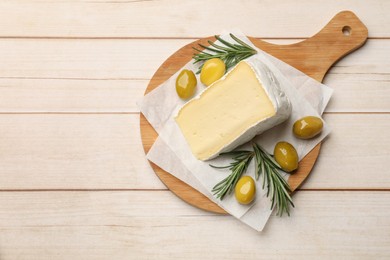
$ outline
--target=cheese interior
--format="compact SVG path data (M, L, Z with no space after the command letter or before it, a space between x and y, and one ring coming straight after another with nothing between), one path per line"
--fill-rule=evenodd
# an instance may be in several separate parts
M175 119L188 143L193 154L200 160L206 160L218 152L225 146L233 141L245 132L250 127L259 122L276 114L275 109L270 99L250 66L245 62L241 62L223 79L216 82L206 89L199 97L192 100L182 107Z

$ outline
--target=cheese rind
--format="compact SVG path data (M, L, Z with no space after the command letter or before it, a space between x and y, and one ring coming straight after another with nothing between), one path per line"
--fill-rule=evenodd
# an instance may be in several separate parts
M211 85L195 98L185 104L178 113L175 119L189 146L195 157L200 160L206 160L214 158L223 152L231 151L238 146L250 140L256 135L282 122L287 119L291 112L291 106L289 100L281 89L278 82L271 71L264 64L259 61L248 62L242 61L222 78Z

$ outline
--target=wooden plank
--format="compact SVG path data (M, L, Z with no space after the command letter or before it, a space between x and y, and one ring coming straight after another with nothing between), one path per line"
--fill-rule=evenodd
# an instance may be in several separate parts
M332 129L331 134L326 139L321 148L321 152L312 174L302 188L306 188L347 189L351 188L384 189L389 189L390 185L389 171L386 162L390 157L390 151L388 148L390 145L390 114L364 114L342 115L335 115L327 114L324 118L329 124Z
M40 113L47 112L51 113L56 112L69 112L73 113L82 112L140 112L135 102L141 99L143 95L149 80L103 80L39 79L0 79L0 112L7 113L11 113L36 112Z
M81 39L74 40L54 39L0 39L0 57L2 61L0 64L0 78L36 78L73 79L150 79L154 72L163 61L179 48L193 40L188 39L174 40L160 40L156 41L152 40L109 40Z
M167 191L145 192L141 191L125 192L3 192L0 197L0 244L2 259L26 258L31 259L60 259L79 258L80 254L85 259L149 259L153 258L166 259L181 259L184 255L188 259L257 259L261 258L276 259L292 257L312 258L360 258L381 259L390 258L390 221L390 192L298 192L294 197L296 205L290 218L272 216L263 233L258 233L230 216L221 216L208 213L186 205Z
M45 189L49 188L62 189L82 189L115 188L123 189L164 188L151 169L146 159L140 142L139 115L82 115L78 114L72 115L58 115L24 114L22 115L0 115L0 169L1 189Z
M189 39L176 39L136 40L132 39L120 40L105 39L101 40L81 39L66 40L62 39L0 39L0 78L28 78L75 79L150 79L161 64L171 55L180 48L195 40ZM333 74L389 74L390 68L390 62L386 55L390 52L390 40L369 40L362 48L339 61L329 72ZM274 41L274 43L286 41Z
M324 83L334 89L333 95L325 111L328 112L390 112L390 90L389 86L390 76L390 71L385 73L333 73L333 69L325 78Z
M151 169L145 158L141 143L138 115L117 114L113 115L107 114L74 114L70 115L46 114L8 114L0 115L0 189L157 189L165 188ZM386 162L390 155L388 147L390 146L390 114L326 114L325 119L334 130L324 143L318 160L312 174L302 188L307 189L390 189L390 178Z
M390 8L389 2L384 0L367 3L351 0L344 1L330 0L325 2L318 0L307 0L296 2L280 0L274 1L247 1L243 3L232 0L224 1L194 1L189 4L179 0L161 1L107 1L103 0L95 1L86 0L82 1L71 0L61 1L20 0L18 1L7 1L0 4L0 15L2 19L0 26L0 36L7 37L169 37L204 37L218 33L228 28L239 27L248 35L262 37L310 37L326 24L329 19L337 13L343 10L351 10L357 14L370 30L370 37L390 37L390 20L387 12ZM290 8L293 2L294 8Z
M58 112L79 112L83 113L88 112L122 112L133 113L140 112L135 102L141 99L148 83L148 80L80 80L58 79L0 79L0 112L3 113L47 112L51 113ZM390 112L390 90L388 87L389 75L375 74L332 74L326 77L325 83L336 90L326 110L328 112Z
M140 112L135 102L142 98L149 80L86 80L56 79L0 79L0 113L49 112L49 113L58 112L69 112L73 113L78 112L118 112L135 113ZM335 89L334 94L325 112L390 112L390 89L387 84L390 80L390 74L331 73L325 77L325 83Z
M0 57L2 61L0 65L0 112L139 112L134 102L141 98L149 80L162 62L176 50L192 40L43 40L4 40L0 41ZM325 83L334 88L335 92L331 102L327 108L327 112L390 112L390 90L387 85L390 78L390 62L387 58L390 48L390 40L370 40L360 50L349 55L334 66L325 78ZM274 43L286 43L286 40L273 40ZM162 46L157 51L155 46Z

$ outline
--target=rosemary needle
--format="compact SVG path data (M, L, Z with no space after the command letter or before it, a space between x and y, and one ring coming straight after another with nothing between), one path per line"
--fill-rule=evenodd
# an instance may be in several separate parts
M216 197L222 200L226 195L231 193L241 176L246 172L253 157L255 158L255 164L256 168L255 173L256 181L262 176L262 188L267 190L266 196L271 198L271 210L277 207L277 215L281 216L285 213L290 216L289 208L290 206L294 207L290 194L291 193L291 189L287 181L283 177L279 171L283 171L279 165L270 154L257 144L253 142L253 151L234 151L220 155L231 155L233 160L229 165L220 167L209 165L214 168L224 169L228 168L231 172L227 177L215 185L212 191Z
M230 194L236 185L242 174L245 173L254 155L253 151L232 151L234 152L224 153L220 155L233 155L233 162L229 163L231 165L219 167L211 165L210 166L214 168L224 169L227 168L231 171L231 174L221 181L215 185L212 191L216 196L222 200L226 194Z
M211 46L206 46L202 44L199 44L200 47L204 49L203 51L197 48L193 48L197 53L193 55L194 64L206 61L213 58L218 58L224 61L227 71L234 66L239 62L257 53L257 51L247 44L232 34L230 36L236 43L230 43L224 40L220 36L215 36L216 40L221 44L218 44L209 40L208 42ZM199 74L202 68L203 64L198 68L197 74Z
M271 155L266 152L262 147L255 143L254 142L253 146L256 159L256 179L260 179L259 178L261 174L263 177L263 189L267 182L267 197L271 197L271 209L273 209L276 205L277 209L277 215L281 216L285 213L290 216L289 209L290 204L293 208L294 206L290 195L291 189L287 181L283 177L280 173L281 168Z

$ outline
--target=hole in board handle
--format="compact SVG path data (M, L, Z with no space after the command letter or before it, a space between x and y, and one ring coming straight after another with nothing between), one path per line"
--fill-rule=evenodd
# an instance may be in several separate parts
M342 29L342 34L343 32L344 36L350 36L352 31L351 27L347 26L344 26Z

